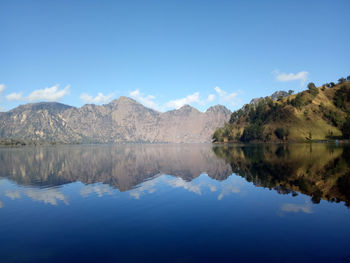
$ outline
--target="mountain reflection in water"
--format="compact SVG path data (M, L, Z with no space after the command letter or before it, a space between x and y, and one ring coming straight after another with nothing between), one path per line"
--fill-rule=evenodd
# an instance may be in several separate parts
M210 262L343 262L350 258L348 245L350 241L350 212L343 202L349 207L349 147L323 144L263 145L231 145L190 144L186 145L67 145L43 147L0 148L0 215L2 226L0 230L0 262Z
M197 145L99 145L44 147L0 150L0 177L5 177L21 185L48 187L79 181L85 184L100 183L107 184L122 191L126 191L147 180L157 175L164 174L172 175L190 181L204 173L214 179L223 180L232 174L231 167L224 160L217 158L209 145Z
M79 181L87 185L85 190L86 194L90 191L101 191L105 192L112 191L105 185L102 190L91 184L100 183L106 184L121 191L128 191L162 174L178 177L177 182L172 181L173 185L179 185L187 183L203 174L207 174L210 178L221 181L225 180L234 173L257 186L276 190L279 194L290 194L294 196L301 193L311 196L313 203L319 203L321 199L338 202L344 201L346 205L350 206L350 147L325 144L260 145L248 145L244 146L232 145L221 145L196 144L192 145L98 145L15 148L9 149L0 149L0 176L9 179L19 185L35 187L30 194L35 197L38 191L49 191L48 194L55 195L55 189L40 189ZM8 193L9 196L16 197L14 193Z

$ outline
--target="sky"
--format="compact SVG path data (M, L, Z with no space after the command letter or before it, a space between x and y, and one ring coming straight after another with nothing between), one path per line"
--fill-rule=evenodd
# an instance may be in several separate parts
M1 15L0 22L0 111L8 111L21 104L45 101L56 101L81 108L85 103L105 104L121 96L130 96L146 106L161 111L179 108L187 103L203 111L216 104L221 104L235 111L253 98L267 96L278 90L293 90L297 92L305 89L308 81L320 85L350 75L350 48L349 19L350 1L331 0L251 1L196 0L158 1L96 1L83 0L33 1L2 0L0 4Z

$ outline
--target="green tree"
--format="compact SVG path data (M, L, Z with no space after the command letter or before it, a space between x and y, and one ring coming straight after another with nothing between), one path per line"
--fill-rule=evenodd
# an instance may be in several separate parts
M310 82L307 86L309 90L312 89L316 88L315 84L312 82Z
M288 93L290 95L291 95L295 92L293 90L289 90Z
M284 128L278 128L275 130L275 134L278 139L283 140L288 139L289 132L288 129Z
M291 101L291 104L295 107L299 109L301 108L301 105L302 107L304 103L303 102L303 98L301 93L298 93L295 98Z
M349 89L346 85L342 85L335 93L333 100L336 107L340 108L344 110L346 110L347 106L346 102L350 102L350 87Z
M239 120L244 114L243 110L241 109L238 110L232 113L230 119L229 123L232 124L234 122Z
M341 77L343 78L341 78L338 80L339 84L341 84L345 82L345 78Z
M263 138L264 127L256 124L251 124L245 128L240 141L247 142L254 140L262 140Z
M310 130L308 140L310 140L311 142L312 138L312 134Z
M223 142L223 137L224 129L222 128L218 128L214 133L213 138L212 136L212 141L215 142Z
M348 115L341 129L343 136L344 139L350 139L350 115Z
M308 87L310 94L315 97L319 92L317 88L314 83L310 82L307 87Z

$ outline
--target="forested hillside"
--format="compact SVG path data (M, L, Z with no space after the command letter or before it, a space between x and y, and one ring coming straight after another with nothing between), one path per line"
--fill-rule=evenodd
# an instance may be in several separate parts
M230 120L225 126L216 130L213 136L213 142L227 142L240 141L244 142L259 141L293 141L295 142L319 140L340 139L350 139L350 75L346 78L340 78L337 84L331 82L318 87L313 83L308 83L308 89L296 94L291 89L288 93L288 96L281 96L276 100L270 97L261 98L243 106L241 109L232 113Z

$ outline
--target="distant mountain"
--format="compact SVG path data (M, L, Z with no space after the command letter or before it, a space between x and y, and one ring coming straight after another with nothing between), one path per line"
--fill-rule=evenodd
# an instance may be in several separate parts
M294 95L283 92L279 92L267 97L254 100L249 104L244 105L241 109L232 113L229 123L223 127L216 130L213 136L213 140L217 142L224 142L241 141L245 142L256 141L276 141L274 142L289 141L300 142L305 141L339 139L350 139L350 76L347 81L343 78L339 79L339 83L336 85L332 82L317 88L313 83L309 83L308 90L303 91Z
M101 106L90 104L77 108L59 103L39 103L22 105L8 112L0 113L0 138L9 138L25 140L44 141L70 143L105 143L110 142L117 143L134 142L163 143L195 143L210 142L212 133L230 119L231 112L223 106L218 105L210 108L205 112L201 112L188 105L186 105L179 109L162 113L145 107L131 98L125 97L120 98Z
M267 98L270 98L275 101L281 98L283 98L288 96L291 94L289 94L285 91L277 91L275 92L271 95L265 98L261 97L259 98L255 98L250 101L250 104L252 104L256 105L261 101Z

